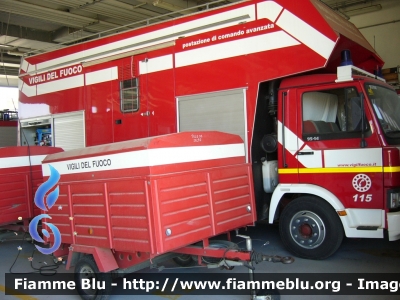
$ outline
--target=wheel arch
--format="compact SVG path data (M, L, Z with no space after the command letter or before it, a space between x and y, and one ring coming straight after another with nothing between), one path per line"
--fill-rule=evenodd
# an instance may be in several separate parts
M316 196L329 203L335 211L345 210L345 208L341 201L331 192L328 190L319 186L311 184L279 184L274 191L271 200L269 214L269 222L271 225L278 216L277 208L282 199L284 195L290 194L307 195L311 195ZM347 225L341 217L340 219L344 228Z

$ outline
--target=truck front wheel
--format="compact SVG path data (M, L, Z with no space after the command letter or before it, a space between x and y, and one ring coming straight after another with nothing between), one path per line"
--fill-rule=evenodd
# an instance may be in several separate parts
M317 197L309 196L304 196L296 199L289 203L284 209L280 218L279 228L282 241L285 247L296 256L309 259L324 259L330 256L339 248L344 236L343 229L339 217L329 203Z

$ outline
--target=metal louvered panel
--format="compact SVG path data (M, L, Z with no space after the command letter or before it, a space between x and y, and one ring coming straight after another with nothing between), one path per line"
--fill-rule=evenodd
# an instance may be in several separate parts
M178 121L179 131L213 130L225 132L239 135L247 145L246 134L245 99L245 89L232 90L196 95L178 97Z
M64 115L54 115L54 127L53 131L54 135L54 146L60 147L66 151L79 148L85 148L85 134L84 119L84 115L83 111L81 112L72 114Z

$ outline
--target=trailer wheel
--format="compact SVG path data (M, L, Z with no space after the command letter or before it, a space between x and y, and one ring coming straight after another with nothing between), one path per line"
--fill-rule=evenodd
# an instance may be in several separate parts
M343 239L344 233L339 217L329 203L317 197L309 196L304 196L296 199L289 203L284 209L280 218L279 228L282 241L285 247L296 256L309 259L325 259L334 253L339 247Z
M92 255L85 255L78 261L75 267L75 272L74 277L76 284L78 292L81 298L85 300L106 300L108 299L112 289L112 278L111 273L104 273L100 272ZM90 279L91 283L93 278L98 283L93 287L88 289L84 289L82 285L82 279ZM104 281L104 290L102 285ZM99 286L96 285L99 284Z

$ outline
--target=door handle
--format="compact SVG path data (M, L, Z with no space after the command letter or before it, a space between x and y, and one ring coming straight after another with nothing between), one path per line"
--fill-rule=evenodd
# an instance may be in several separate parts
M306 151L302 152L298 152L298 155L314 155L314 152L312 151Z

